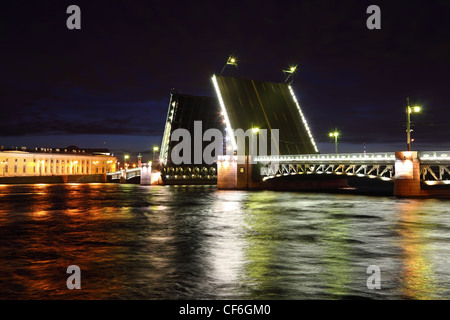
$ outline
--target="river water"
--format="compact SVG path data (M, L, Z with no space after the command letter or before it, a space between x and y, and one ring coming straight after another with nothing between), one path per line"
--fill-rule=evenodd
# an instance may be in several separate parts
M40 185L0 185L0 299L349 299L358 298L381 299L450 299L450 208L448 200L417 200L338 194L260 191L218 191L215 186L149 186L114 184L70 184ZM81 290L68 290L66 268L75 264L81 269ZM380 289L369 289L367 268L372 265L380 267Z

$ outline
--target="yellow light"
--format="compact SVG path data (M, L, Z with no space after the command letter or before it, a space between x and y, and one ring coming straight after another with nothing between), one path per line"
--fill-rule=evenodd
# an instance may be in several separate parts
M127 159L129 158L129 155L125 155L124 158Z
M334 132L330 132L329 135L331 137L336 137L340 134L336 131Z
M415 111L413 112L420 112L421 111L421 107L419 106L414 106L413 110Z
M155 146L154 148L153 146L153 151L157 152L158 150L159 152L159 147Z
M234 57L230 56L228 59L227 64L234 65L236 64L236 59Z
M254 133L258 133L259 132L259 128L253 128L252 131Z

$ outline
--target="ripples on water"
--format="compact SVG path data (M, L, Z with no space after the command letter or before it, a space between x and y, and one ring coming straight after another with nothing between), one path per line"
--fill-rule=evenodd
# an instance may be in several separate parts
M217 191L214 186L151 186L108 184L66 184L62 185L26 185L0 186L0 299L331 299L354 298L389 299L448 299L450 295L450 210L448 200L402 200L386 197L263 191ZM366 287L368 265L378 265L381 269L381 290L371 290ZM74 264L81 268L81 290L68 290L66 268Z

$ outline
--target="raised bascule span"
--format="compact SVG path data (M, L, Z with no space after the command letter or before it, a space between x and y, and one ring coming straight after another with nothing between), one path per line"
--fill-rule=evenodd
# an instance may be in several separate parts
M172 92L170 98L167 117L160 152L159 163L154 165L161 171L162 180L164 184L216 184L217 181L216 164L208 164L202 159L195 159L192 151L189 163L178 164L173 161L172 156L172 151L179 141L172 141L171 137L173 132L178 129L184 129L188 131L191 137L191 151L200 148L202 153L207 143L203 141L202 137L196 137L195 126L195 122L201 122L202 132L214 128L221 130L225 129L220 118L220 111L216 97L212 97L188 95Z
M278 149L270 152L281 155L300 154L311 154L319 152L304 113L296 97L292 88L289 84L253 80L213 75L212 80L221 108L224 121L227 127L227 132L231 133L235 129L240 128L246 130L253 128L270 130L275 129L279 129L279 142Z

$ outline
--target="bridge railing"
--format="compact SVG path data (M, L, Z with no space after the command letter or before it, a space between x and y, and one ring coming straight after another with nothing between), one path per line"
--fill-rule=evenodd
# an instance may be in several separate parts
M450 151L421 151L423 152L418 152L418 157L420 160L421 164L450 164Z
M314 163L350 163L371 163L369 164L378 163L386 163L393 164L395 161L395 152L383 152L381 153L351 153L329 154L313 154L291 155L269 156L256 156L255 161L263 163L274 162L290 163L291 162Z

